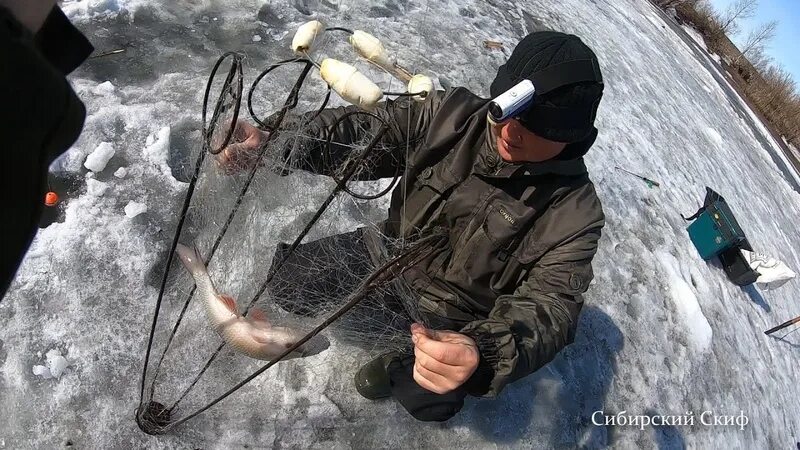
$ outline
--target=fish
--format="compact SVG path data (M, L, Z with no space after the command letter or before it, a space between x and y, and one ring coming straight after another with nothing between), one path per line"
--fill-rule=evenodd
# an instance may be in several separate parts
M249 357L261 360L271 361L280 355L306 335L306 333L290 327L273 326L263 311L252 307L247 317L240 314L235 299L228 295L218 293L212 281L197 247L192 248L178 243L176 250L181 261L186 269L193 277L196 287L196 295L203 301L208 319L212 327L226 343L236 351ZM320 353L328 348L330 342L323 336L318 334L283 359L312 356Z

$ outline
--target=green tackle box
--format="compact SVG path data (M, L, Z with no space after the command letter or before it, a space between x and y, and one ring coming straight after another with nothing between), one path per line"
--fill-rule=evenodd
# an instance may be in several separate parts
M687 229L692 241L703 260L709 260L729 249L738 246L747 239L726 202L722 201L716 201L709 205L705 209Z

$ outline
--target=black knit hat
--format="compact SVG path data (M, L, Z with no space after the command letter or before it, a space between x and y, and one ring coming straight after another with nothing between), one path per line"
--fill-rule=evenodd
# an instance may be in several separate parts
M491 94L494 99L524 79L530 79L538 91L531 106L518 118L523 126L543 138L559 142L571 143L581 141L593 134L595 118L603 90L602 78L596 54L576 36L552 31L533 32L520 41L505 64L500 67L491 87Z

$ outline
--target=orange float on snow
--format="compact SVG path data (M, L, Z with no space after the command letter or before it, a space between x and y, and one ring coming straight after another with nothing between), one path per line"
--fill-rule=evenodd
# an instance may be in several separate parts
M46 193L45 198L45 205L50 207L54 206L58 203L59 199L58 194L52 191Z

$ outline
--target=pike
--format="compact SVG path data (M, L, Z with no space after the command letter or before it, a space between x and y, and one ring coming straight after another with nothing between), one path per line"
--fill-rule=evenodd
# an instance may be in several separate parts
M236 351L252 358L269 361L277 357L307 334L289 327L279 327L271 325L263 311L253 307L247 317L240 315L235 300L231 297L217 292L197 247L191 248L178 243L176 250L184 266L194 279L199 297L203 301L208 318L212 326L225 342L233 347ZM312 356L326 349L329 343L325 337L318 336L292 352L292 357Z

